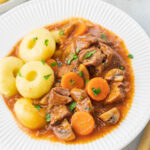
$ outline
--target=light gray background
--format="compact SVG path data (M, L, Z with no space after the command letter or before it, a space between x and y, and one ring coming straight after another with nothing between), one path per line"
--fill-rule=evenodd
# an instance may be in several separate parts
M131 16L134 19L139 23L149 36L150 38L150 0L102 0L109 3L121 9ZM137 150L138 144L140 140L142 133L139 136L127 146L122 150Z

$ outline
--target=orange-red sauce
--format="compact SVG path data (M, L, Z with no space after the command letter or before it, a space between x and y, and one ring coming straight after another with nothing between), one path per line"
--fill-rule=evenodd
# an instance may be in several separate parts
M96 30L99 30L106 35L108 40L112 42L114 46L113 49L114 49L119 53L121 57L124 61L124 64L126 72L126 80L128 84L126 90L126 98L123 102L116 104L112 104L108 106L107 106L109 110L109 107L116 106L120 109L121 113L121 117L120 121L116 125L112 125L102 126L95 128L94 132L91 134L87 136L80 136L78 134L76 140L65 144L87 143L102 137L109 133L113 130L116 129L117 131L117 128L122 121L126 118L127 114L131 107L133 99L134 93L134 76L132 67L131 62L131 60L127 57L129 52L128 51L123 40L116 35L112 32L99 25L91 23L90 21L78 18L72 18L50 25L45 27L49 30L60 29L67 24L68 24L74 20L78 21L77 20L85 22L87 24L92 27L92 26L95 27L91 29L90 27L88 28L94 31L92 32L96 32ZM29 134L32 138L39 139L46 139L55 142L59 142L66 143L59 140L52 131L45 128L36 130L31 130L26 128L21 125L15 116L13 109L16 98L21 97L19 94L11 98L8 98L4 97L4 99L8 107L12 113L19 126L25 133ZM9 55L18 57L18 49L21 41L19 41L14 47ZM67 42L62 46L62 50L64 50L67 46ZM57 58L60 59L62 62L61 58Z

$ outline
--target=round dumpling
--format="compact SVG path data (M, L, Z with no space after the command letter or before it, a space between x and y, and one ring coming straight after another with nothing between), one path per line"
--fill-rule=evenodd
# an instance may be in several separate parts
M19 48L19 57L23 59L25 62L41 60L46 60L48 58L52 57L55 51L56 45L55 39L54 38L50 32L46 29L44 28L40 28L32 31L25 36L22 41Z
M16 57L10 56L11 57L6 57L0 60L0 93L5 95L6 96L10 97L11 96L15 95L17 93L16 82L16 77L17 73L23 65L24 64L22 60Z
M23 97L30 98L39 98L48 92L53 84L54 80L54 73L52 69L45 63L43 63L39 61L32 61L27 63L21 68L20 72L20 76L18 75L16 79L16 85L19 92Z
M21 98L19 99L18 99L14 106L14 111L18 120L22 123L21 124L28 128L33 129L37 129L43 127L46 123L45 119L46 111L46 110L42 108L38 109L36 108L32 105L32 101L31 99Z

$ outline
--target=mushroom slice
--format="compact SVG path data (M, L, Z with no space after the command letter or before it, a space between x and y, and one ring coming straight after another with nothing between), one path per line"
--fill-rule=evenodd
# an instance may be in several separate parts
M118 108L115 107L106 112L100 115L99 118L105 122L112 124L115 124L119 121L120 117L120 113L118 109Z
M116 69L112 69L106 73L105 78L106 80L111 81L122 82L124 78L124 72L122 70L115 68Z
M90 76L88 70L84 64L80 64L79 68L79 72L80 70L83 74L83 78L86 80L84 81L89 80Z
M110 104L116 102L117 102L124 99L125 96L122 86L123 85L122 82L115 82L111 84L111 88L110 93L106 100L105 99L105 104Z

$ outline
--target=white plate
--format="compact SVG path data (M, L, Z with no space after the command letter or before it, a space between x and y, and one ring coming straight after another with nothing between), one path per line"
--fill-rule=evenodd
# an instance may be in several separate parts
M0 5L0 13L2 13L17 5L27 0L8 0L8 1Z
M133 104L131 109L128 114L126 118L119 127L109 134L102 138L87 144L65 145L58 143L53 143L49 141L31 139L31 138L20 130L15 122L13 117L2 99L0 101L0 142L4 148L4 150L61 150L111 150L121 149L135 138L140 132L144 127L149 119L150 115L150 41L148 37L138 24L132 19L124 13L118 9L106 3L102 2L98 0L90 1L92 0L44 0L40 1L32 1L19 6L0 17L0 58L7 54L18 40L26 33L32 29L41 26L47 25L60 20L66 18L74 16L81 17L88 19L105 27L111 30L120 36L125 42L129 51L134 55L133 64L134 71L135 75L135 94Z

